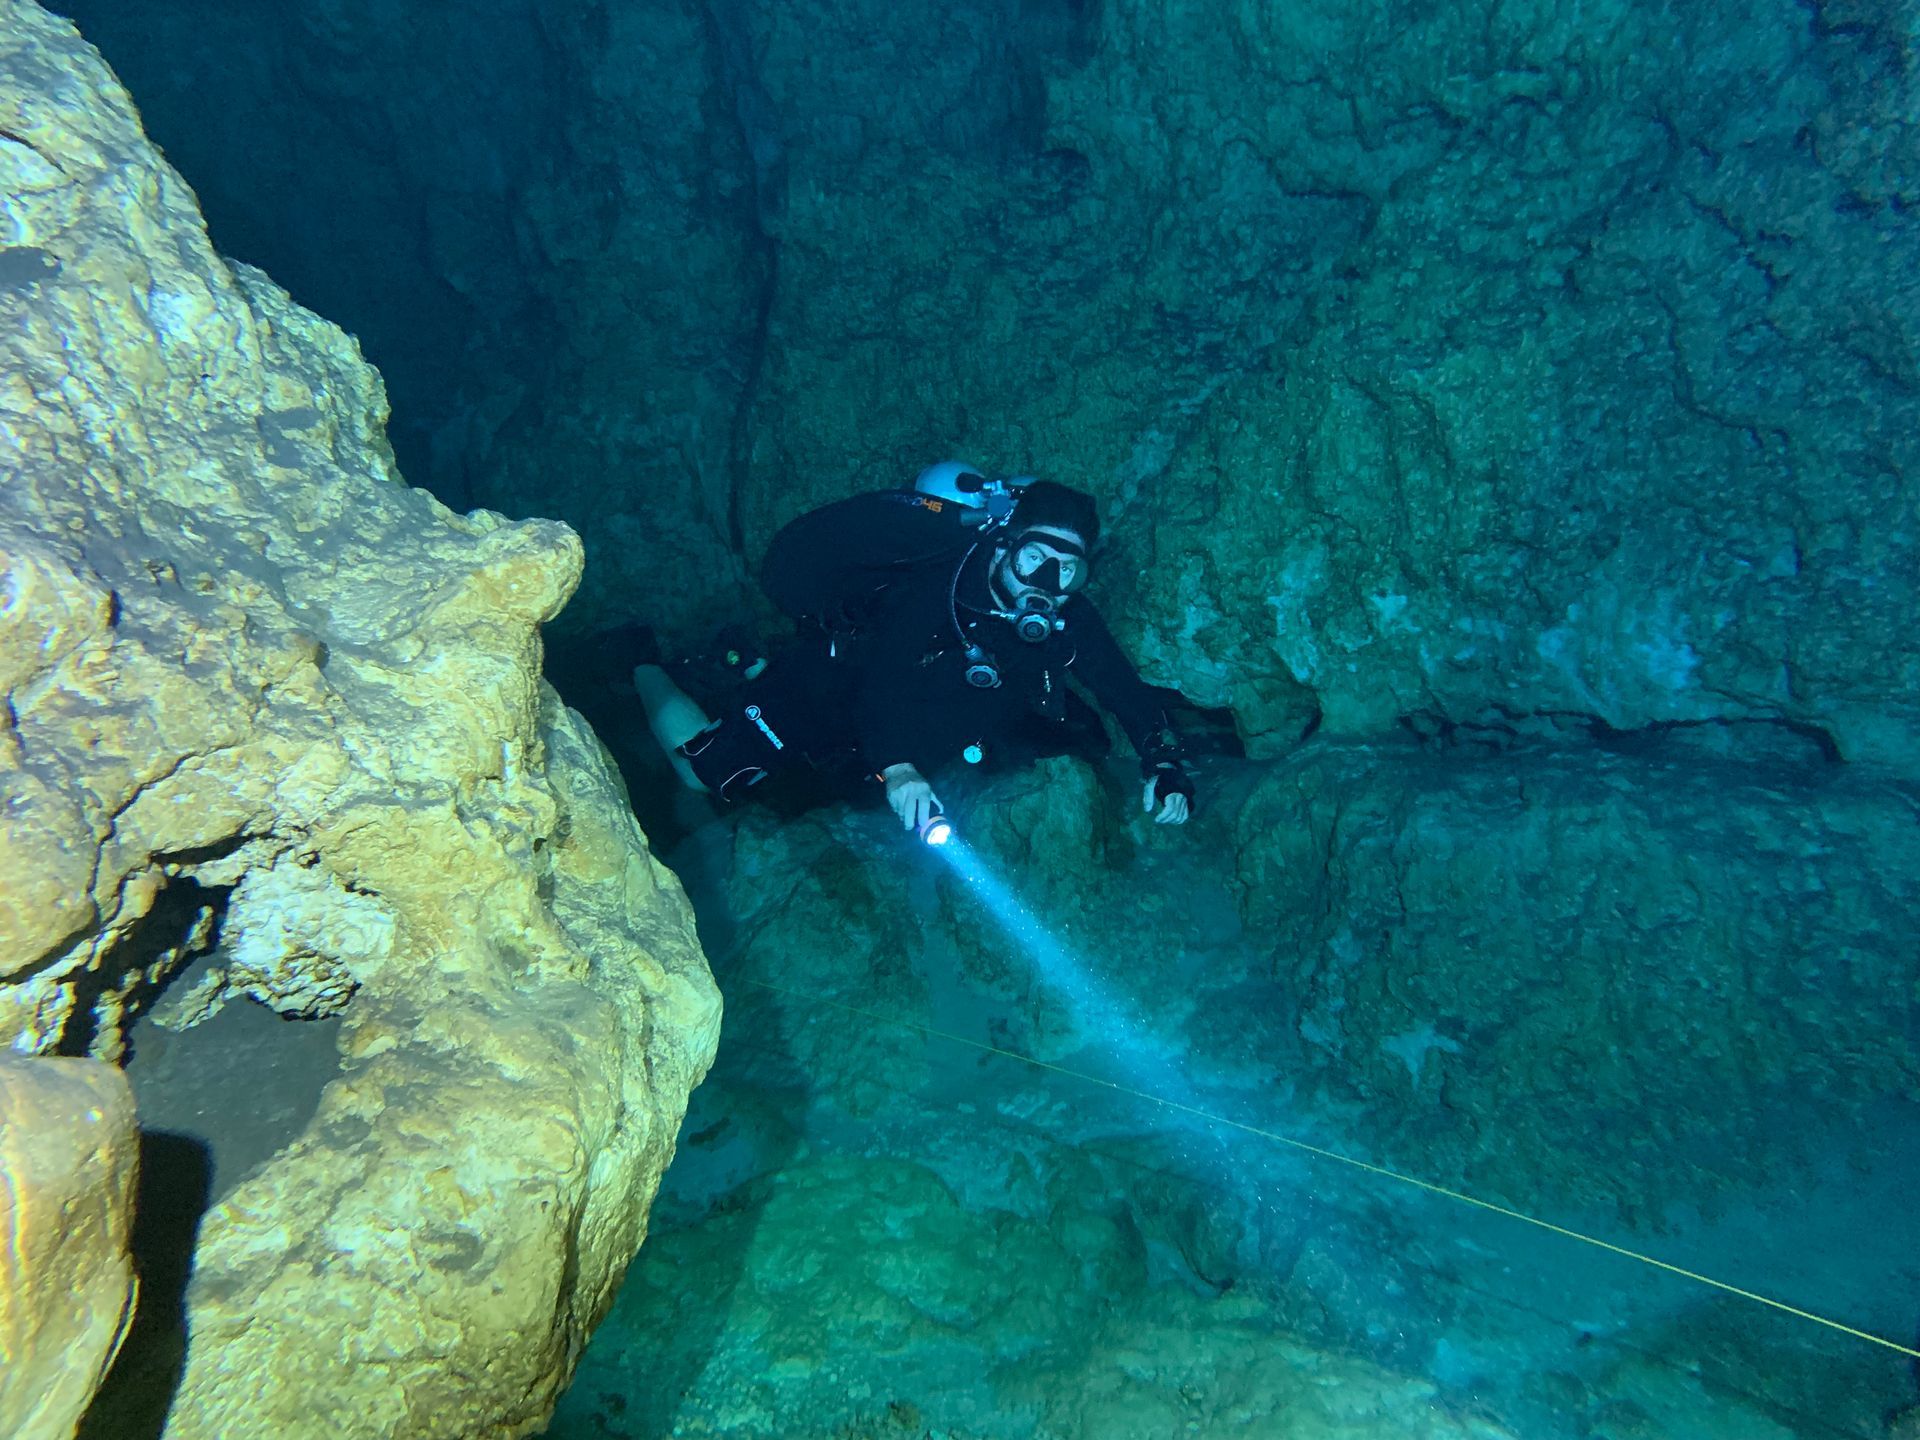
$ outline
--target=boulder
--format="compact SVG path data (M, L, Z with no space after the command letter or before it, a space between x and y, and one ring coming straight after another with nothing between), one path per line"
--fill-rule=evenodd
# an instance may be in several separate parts
M115 1067L91 1060L27 1058L0 1053L0 1432L19 1440L68 1440L125 1338L136 1291L128 1245L139 1151L132 1096L124 1077Z
M720 1009L681 888L652 857L600 745L540 680L541 627L565 603L581 572L580 542L562 525L453 513L401 481L384 438L385 392L352 339L211 248L192 195L144 137L130 99L71 25L22 0L0 0L0 174L9 243L0 250L0 854L0 1046L119 1060L131 1025L193 959L198 980L165 1010L181 1026L238 1002L337 1025L338 1064L303 1126L181 1233L198 1235L176 1317L146 1314L102 1414L164 1412L167 1435L513 1436L538 1428L639 1241L690 1090L711 1060ZM269 1063L246 1083L265 1092L277 1079Z

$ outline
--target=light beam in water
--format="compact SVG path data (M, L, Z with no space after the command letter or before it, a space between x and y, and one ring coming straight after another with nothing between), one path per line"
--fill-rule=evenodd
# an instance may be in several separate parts
M1131 1089L1159 1096L1177 1130L1208 1135L1222 1150L1213 1158L1224 1159L1224 1141L1218 1127L1194 1119L1202 1101L1180 1068L1162 1049L1164 1040L1142 1016L1050 931L942 815L921 826L921 838L966 886L983 910L1028 961L1036 978L1062 1001L1088 1049L1105 1054L1127 1078Z

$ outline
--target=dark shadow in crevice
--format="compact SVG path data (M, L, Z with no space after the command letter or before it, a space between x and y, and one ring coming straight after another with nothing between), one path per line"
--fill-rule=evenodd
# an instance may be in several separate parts
M1658 756L1675 751L1699 752L1719 758L1773 763L1840 764L1844 759L1832 735L1822 727L1783 718L1688 721L1659 721L1631 729L1617 729L1596 718L1589 725L1594 745L1619 754Z
M155 983L136 983L122 1003L126 1064L141 1124L140 1174L131 1246L141 1288L126 1343L83 1422L79 1440L158 1440L185 1371L189 1340L186 1299L200 1226L210 1208L303 1132L316 1111L324 1085L339 1071L338 1020L291 1021L252 1001L234 1000L196 1026L176 1032L157 1026L151 1014L165 993L185 991L222 962L218 931L231 890L177 879L157 898L153 908L89 979L67 1041L81 1054L98 1039L98 1003L108 993L126 991L130 975L169 960Z
M76 1440L158 1440L165 1428L172 1402L185 1371L188 1348L186 1299L199 1227L210 1201L212 1166L208 1147L195 1138L162 1130L141 1130L140 1169L131 1247L140 1286L134 1315L123 1348L81 1424Z
M187 878L173 880L156 896L148 913L135 922L96 966L75 977L71 985L76 1002L53 1053L65 1056L90 1056L100 1040L101 1002L105 997L126 992L131 977L164 961L167 965L153 985L139 984L124 998L123 1025L130 1025L134 1016L150 1006L185 959L208 949L223 913L232 887L209 887Z
M1399 726L1428 748L1476 750L1498 754L1530 742L1585 743L1608 753L1646 759L1712 759L1794 768L1812 768L1843 763L1843 756L1831 733L1819 726L1782 717L1743 717L1696 720L1660 720L1636 727L1615 727L1597 715L1576 711L1520 711L1497 707L1473 719L1458 719L1427 710L1403 713Z
M338 1018L290 1019L255 1001L236 998L195 1026L174 1032L143 1018L129 1031L130 1053L126 1066L144 1126L185 1137L205 1148L209 1166L209 1204L215 1204L301 1134L316 1113L324 1086L339 1073ZM222 952L216 951L179 973L178 985L192 986L204 969L219 965Z

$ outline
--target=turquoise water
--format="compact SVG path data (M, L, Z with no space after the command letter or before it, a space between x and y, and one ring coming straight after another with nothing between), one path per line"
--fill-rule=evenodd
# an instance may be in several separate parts
M1658 1167L1658 1206L1616 1203L1635 1174L1593 1174L1587 1204L1548 1184L1533 1198L1504 1182L1526 1158L1477 1191L1473 1167L1446 1175L1367 1144L1363 1113L1286 1088L1246 1047L1185 1050L1199 1003L1178 1014L1168 994L1199 995L1260 948L1235 922L1205 843L1136 853L1123 877L1144 910L1157 892L1187 896L1197 945L1169 977L1167 959L1122 953L1110 937L1086 969L1146 1020L1129 1034L1075 1032L1070 994L963 923L965 896L881 824L835 816L808 837L846 850L869 880L898 884L901 911L918 926L890 966L861 974L858 935L838 961L806 956L810 924L793 898L747 922L714 963L730 1005L717 1068L695 1099L648 1241L549 1430L549 1436L1174 1436L1858 1437L1879 1440L1913 1391L1909 1356L1648 1262L1661 1262L1910 1344L1920 1247L1906 1192L1920 1169L1916 1108L1893 1099L1859 1107L1849 1127L1806 1133L1817 1106L1751 1119L1794 1131L1776 1181L1730 1183L1707 1148ZM1298 1020L1283 986L1240 986L1240 1025L1251 1038ZM1407 1070L1474 1063L1471 1043L1429 1034L1394 1047ZM1591 1132L1568 1130L1542 1174L1578 1173L1587 1156L1620 1153ZM1643 1260L1469 1202L1495 1201ZM1655 1146L1662 1117L1625 1114L1588 1121L1641 1128ZM1185 1084L1176 1111L1142 1096L1153 1085ZM781 838L768 831L729 857L736 867ZM1186 1105L1254 1127L1205 1122Z

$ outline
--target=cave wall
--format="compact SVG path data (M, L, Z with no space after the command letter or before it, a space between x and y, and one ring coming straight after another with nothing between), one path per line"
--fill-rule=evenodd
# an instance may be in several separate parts
M479 385L543 398L466 410L457 442L476 490L501 505L574 517L590 553L580 623L637 613L682 642L737 605L741 574L781 520L851 488L898 482L937 453L1062 477L1098 492L1111 519L1110 579L1096 591L1152 674L1233 713L1255 752L1282 752L1303 733L1572 741L1678 726L1716 735L1700 751L1799 770L1838 755L1912 772L1914 705L1915 248L1912 35L1897 6L1766 1L1747 12L1615 4L1234 8L1201 19L1166 3L994 3L963 9L735 4L543 9L544 60L518 78L546 86L541 183L489 193L518 284L554 319L549 353ZM404 116L373 55L405 55L450 86L442 105L479 105L467 68L434 62L433 21L307 4L288 23L357 36L362 61L314 76L340 110ZM387 120L388 164L407 165L412 127ZM1240 844L1242 866L1264 867L1255 826ZM500 1L497 35L530 22Z
M357 335L385 376L397 404L392 437L410 479L436 480L456 503L466 482L449 450L466 399L494 369L534 370L553 329L523 255L518 197L539 185L560 159L551 147L570 89L564 20L513 0L438 11L358 0L266 7L230 0L138 7L79 0L56 8L75 19L132 90L155 141L195 186L224 254L263 265L305 304Z
M1221 1363L1181 1395L1201 1408L1238 1399L1236 1328L1349 1357L1440 1381L1436 1415L1461 1402L1503 1435L1880 1434L1886 1415L1913 1402L1909 1367L1869 1346L1536 1233L1458 1203L1463 1193L1899 1338L1908 1326L1913 1227L1906 1219L1920 1078L1911 938L1920 928L1915 796L1860 767L1787 765L1780 755L1704 754L1690 731L1654 743L1610 749L1521 740L1506 748L1314 738L1281 760L1201 768L1201 807L1185 828L1155 827L1121 777L1071 757L941 782L960 847L937 853L903 838L891 815L830 808L791 821L749 811L732 833L729 1045L705 1089L662 1247L643 1252L622 1302L627 1342L595 1349L562 1411L581 1419L619 1393L643 1416L725 1413L746 1434L859 1405L865 1394L819 1395L818 1370L861 1351L955 1431L983 1388L1014 1434L1037 1356L1060 1415L1123 1392L1129 1413L1153 1413L1180 1367L1146 1335L1176 1305L1194 1351ZM821 1226L785 1214L800 1194L819 1212L889 1218L891 1240L813 1268L848 1303L831 1338L789 1316L794 1242L820 1247ZM1056 1308L1030 1318L964 1229L986 1216ZM1116 1381L1087 1301L1144 1348ZM951 1384L923 1378L957 1351Z
M255 232L317 236L304 217L336 207L349 265L326 283L459 297L405 343L434 347L436 483L512 512L555 514L582 529L591 558L577 624L640 615L682 645L751 602L741 583L775 525L809 505L961 453L994 470L1042 472L1095 490L1114 523L1106 601L1157 677L1234 711L1254 748L1278 751L1317 722L1342 735L1570 711L1616 727L1757 717L1825 731L1842 754L1908 764L1920 672L1904 621L1914 608L1915 262L1911 26L1891 4L1672 9L1644 3L1234 7L1202 15L1154 0L1002 0L970 7L493 3L458 23L392 5L305 2L241 34L217 11L96 18L106 40L151 47L149 109L178 112L236 43L299 63L228 67L222 82L274 164L209 153L204 184ZM294 147L302 132L337 149L330 163ZM424 385L394 350L397 387Z
M1663 719L1780 718L1829 730L1843 754L1908 763L1917 669L1904 618L1913 611L1915 228L1901 177L1913 175L1913 66L1894 12L1765 4L1750 12L1644 6L1240 7L1204 15L1159 3L1113 3L1078 11L1073 42L1053 51L1039 120L1010 159L939 149L893 171L793 148L779 390L753 487L770 522L827 491L793 494L792 477L831 474L836 455L947 448L1085 483L1107 504L1115 571L1145 580L1100 591L1159 673L1208 703L1231 703L1250 738L1277 747L1317 715L1335 733L1376 733L1411 715L1459 720L1565 709L1626 729ZM909 70L892 91L903 113L920 77Z
M750 562L785 517L950 453L1098 492L1114 531L1098 596L1153 675L1233 712L1255 751L1289 753L1235 790L1205 773L1195 829L1156 834L1074 761L957 794L983 843L1207 1072L1259 1114L1336 1112L1343 1146L1516 1201L1593 1205L1632 1222L1803 1160L1764 1116L1857 1130L1876 1102L1912 1098L1912 791L1862 760L1913 773L1913 23L1891 5L1763 1L1738 13L1634 3L1232 7L1034 1L925 12L881 5L495 3L456 22L414 6L303 2L273 11L75 5L209 199L217 239L296 285L328 286L409 407L398 443L448 501L571 521L588 557L573 624L639 616L683 644L741 605ZM369 530L430 536L450 586L488 594L524 559L537 593L462 612L462 661L404 700L464 756L454 815L513 862L476 872L452 948L492 991L527 952L491 908L505 894L544 938L533 985L565 1012L583 949L629 952L628 882L662 898L640 949L662 952L696 1056L712 999L687 959L684 914L640 851L590 739L531 683L532 630L572 581L552 531L447 515L373 484ZM940 936L898 901L898 859L840 817L745 828L730 891L744 918L743 973L940 1024L926 972L1005 1004L1008 1040L1044 1056L1070 1053L1082 1023L950 893ZM356 1083L333 1090L301 1163L266 1188L294 1197L341 1155L405 1189L360 1125L385 1112L388 1034L428 1046L435 1018L377 1010L360 975ZM783 1018L798 1074L859 1119L922 1063L888 1028L839 1041L796 1006ZM340 449L382 479L374 382L341 359L325 427L266 417L271 456ZM245 1211L257 1184L217 1215L219 1323L237 1326L266 1293ZM333 683L389 691L445 616L401 607L393 654L328 646ZM571 1013L427 1077L541 1071L584 1025ZM274 829L263 846L175 863L217 888L253 866L298 890ZM335 356L348 347L243 267L245 304ZM381 860L443 874L449 862L385 820L360 834ZM1207 889L1170 888L1150 861L1178 844L1221 862ZM474 735L505 732L554 779L517 789ZM316 687L307 648L233 670ZM380 1257L396 1292L464 1251ZM550 1100L590 1136L609 1113L599 1090ZM546 1385L579 1332L564 1326L531 1349ZM474 792L514 800L498 830L466 803ZM627 1221L588 1229L608 1256L635 1237ZM337 603L357 616L370 538ZM183 568L188 577L247 568L227 550ZM464 1106L432 1112L434 1138L455 1145ZM274 492L271 509L308 514L307 491ZM215 139L189 124L207 108L231 118ZM262 1260L277 1284L305 1255Z
M1186 1024L1196 1052L1234 1054L1328 1111L1352 1115L1351 1132L1427 1173L1492 1187L1512 1204L1606 1205L1642 1225L1681 1199L1710 1206L1809 1169L1838 1136L1865 1133L1888 1098L1920 1099L1914 992L1903 937L1920 924L1912 795L1851 774L1676 753L1604 754L1542 745L1489 756L1402 746L1306 748L1231 802L1232 891L1261 962L1217 974ZM1263 1024L1248 1023L1249 994L1287 997Z
M270 8L218 0L160 8L75 0L63 7L123 74L152 133L201 195L222 251L268 269L302 301L358 336L394 394L393 442L404 473L459 510L478 504L566 521L584 538L592 578L566 625L628 618L636 607L685 636L737 601L744 574L729 545L736 413L758 372L757 316L768 276L754 215L758 203L714 18L691 4L498 3L429 11L394 0L306 0Z

